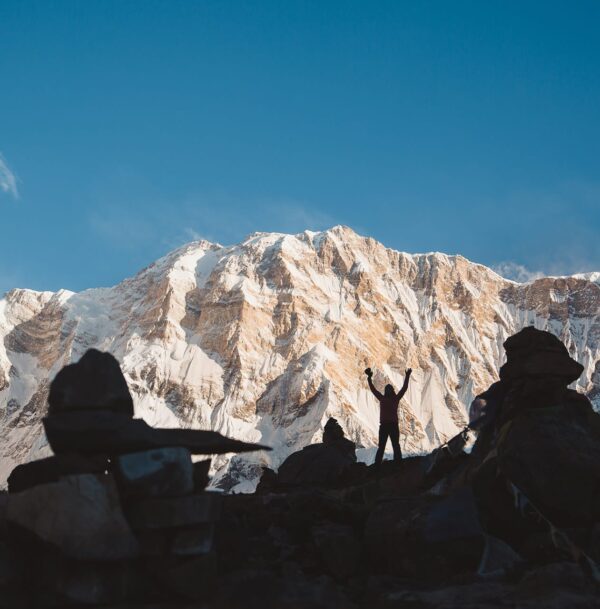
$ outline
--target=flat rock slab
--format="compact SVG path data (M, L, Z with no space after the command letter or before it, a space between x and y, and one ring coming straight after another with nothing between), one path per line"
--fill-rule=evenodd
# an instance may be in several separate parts
M96 410L81 410L49 416L43 419L44 428L50 445L55 454L73 453L90 454L106 454L115 455L166 447L184 447L193 454L219 454L231 452L245 452L259 450L270 450L270 448L262 445L244 442L228 438L216 432L204 430L164 429L153 428L141 419L134 419L110 411Z
M156 529L176 527L182 527L214 522L218 518L221 502L221 496L217 493L204 492L198 494L174 498L148 499L140 501L130 506L128 510L128 519L134 529Z
M8 496L6 515L7 520L30 531L42 540L56 546L67 556L83 560L113 560L133 558L139 554L139 546L123 514L113 477L86 474L61 478L59 482L42 485Z
M187 449L178 447L170 447L150 450L122 455L115 459L114 473L121 493L126 496L135 497L179 496L191 493L194 489L194 471L190 453Z
M20 492L38 485L58 481L60 477L70 475L105 473L110 467L107 457L99 455L95 456L83 456L75 454L63 454L65 455L54 456L23 464L18 466L13 469L8 479L9 493Z

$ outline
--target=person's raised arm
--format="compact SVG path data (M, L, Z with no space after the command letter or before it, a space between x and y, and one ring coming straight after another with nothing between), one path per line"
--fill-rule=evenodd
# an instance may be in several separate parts
M372 381L372 378L373 374L370 368L365 369L365 374L367 375L369 387L371 391L375 396L378 400L381 400L383 396L382 395L375 387Z
M412 373L412 368L407 368L406 373L405 379L403 385L398 394L398 398L400 399L403 397L407 390L410 378Z

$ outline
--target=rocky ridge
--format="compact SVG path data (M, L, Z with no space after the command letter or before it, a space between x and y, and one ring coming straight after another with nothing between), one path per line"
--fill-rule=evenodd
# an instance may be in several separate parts
M466 407L475 395L495 381L504 357L502 345L506 338L526 325L548 330L563 340L571 355L585 367L575 386L600 410L600 285L596 275L546 278L519 285L463 258L436 253L412 255L392 250L343 226L319 233L255 234L231 248L201 241L181 247L115 287L56 293L14 289L0 303L0 480L4 480L15 465L50 454L40 423L45 413L49 382L64 365L79 359L90 346L111 353L119 360L134 399L135 414L154 426L211 429L242 440L274 446L273 453L214 459L214 483L228 489L252 490L263 465L275 468L291 453L317 439L327 418L335 417L358 448L359 459L369 459L375 447L378 409L361 376L367 364L376 369L375 384L401 384L406 367L414 368L413 380L402 404L401 445L405 454L425 453L454 436L466 424Z

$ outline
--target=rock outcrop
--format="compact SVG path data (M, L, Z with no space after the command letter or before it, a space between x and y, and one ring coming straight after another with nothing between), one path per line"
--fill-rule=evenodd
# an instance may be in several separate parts
M44 420L46 434L56 456L17 466L9 477L9 495L2 498L0 517L0 552L7 564L0 563L0 606L36 608L162 601L172 597L193 600L206 599L216 567L213 539L221 503L220 494L206 491L208 464L192 464L191 452L205 454L236 450L257 450L266 448L226 438L212 431L154 429L133 418L133 402L117 360L109 354L90 349L78 362L62 368L50 386L48 415ZM24 566L41 561L41 571L31 581Z
M277 474L269 470L262 474L265 479L261 491L266 487L271 490L274 485L280 488L304 486L326 486L330 487L346 484L350 481L361 477L364 471L364 464L357 464L356 453L356 445L345 437L343 429L335 419L330 418L324 427L322 443L308 445L301 450L290 455L279 467Z

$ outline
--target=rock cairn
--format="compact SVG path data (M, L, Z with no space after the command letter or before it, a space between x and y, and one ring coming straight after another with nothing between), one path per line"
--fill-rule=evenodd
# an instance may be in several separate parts
M54 456L16 467L9 478L9 494L2 498L6 536L0 547L14 568L14 578L8 578L5 597L10 607L104 606L122 603L171 601L205 598L215 574L214 532L221 505L221 494L208 491L210 459L193 462L192 456L258 450L267 447L240 442L209 431L156 429L133 417L133 401L117 361L109 354L90 349L79 361L60 370L50 388L48 414L43 423ZM37 575L23 580L18 564L27 565L33 560L43 563Z

